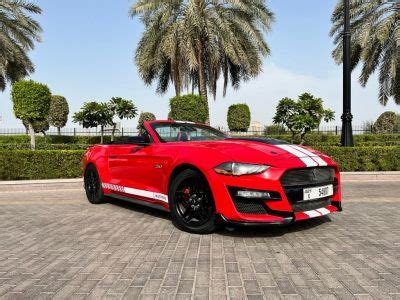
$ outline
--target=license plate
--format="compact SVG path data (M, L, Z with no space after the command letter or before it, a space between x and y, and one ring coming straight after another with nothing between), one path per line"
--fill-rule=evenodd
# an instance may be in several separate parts
M310 200L318 199L331 196L333 195L333 185L326 185L328 186L315 187L311 188L307 188L303 189L303 200L307 201Z

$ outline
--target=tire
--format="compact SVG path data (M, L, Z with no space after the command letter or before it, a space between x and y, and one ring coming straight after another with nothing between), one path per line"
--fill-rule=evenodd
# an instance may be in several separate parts
M169 203L170 211L174 224L179 228L190 233L203 234L208 234L214 232L217 228L215 204L213 199L211 190L206 180L202 174L192 169L187 169L178 174L173 180L169 192Z
M101 204L105 202L106 198L103 191L100 177L97 170L95 166L91 164L86 168L84 178L84 185L87 198L90 203L95 204Z

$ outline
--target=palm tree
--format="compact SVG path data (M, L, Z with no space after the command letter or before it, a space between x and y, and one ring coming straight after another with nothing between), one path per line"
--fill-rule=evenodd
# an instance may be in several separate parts
M352 68L354 69L357 65L362 64L362 70L359 81L365 87L371 75L379 68L379 100L382 105L386 105L390 97L394 97L395 103L400 104L400 1L374 0L350 0L351 14L352 50ZM331 33L337 46L333 52L333 56L337 63L342 63L343 59L343 46L344 8L343 1L340 0L333 13L332 19L333 25Z
M217 89L217 83L222 75L224 86L224 96L229 82L235 88L239 87L241 82L257 76L262 70L263 57L268 55L270 51L263 34L269 31L273 19L273 15L266 6L263 0L246 0L242 1L230 0L170 0L166 1L154 0L138 0L131 9L131 16L140 15L145 27L145 31L137 49L135 59L141 76L147 85L157 81L157 92L162 93L166 92L170 83L174 83L176 96L180 94L185 88L198 88L200 95L207 99L209 90L215 96Z
M19 80L33 72L34 68L33 64L27 55L28 51L34 49L34 41L40 41L40 36L41 28L38 22L32 19L30 14L41 14L41 8L27 1L21 0L0 0L0 24L1 28L0 33L0 90L4 90L6 86L7 82L14 82Z

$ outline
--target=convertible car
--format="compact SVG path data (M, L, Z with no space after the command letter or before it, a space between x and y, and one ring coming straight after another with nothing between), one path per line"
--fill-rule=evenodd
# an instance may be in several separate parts
M118 141L103 145L96 145L89 148L84 157L84 184L88 200L95 205L116 198L121 199L169 211L174 223L183 230L195 233L211 233L222 223L236 225L289 224L298 221L322 216L341 210L340 174L337 166L328 156L311 149L268 138L241 138L231 137L207 125L187 122L171 121L154 121L144 123L144 129L139 136L122 138Z

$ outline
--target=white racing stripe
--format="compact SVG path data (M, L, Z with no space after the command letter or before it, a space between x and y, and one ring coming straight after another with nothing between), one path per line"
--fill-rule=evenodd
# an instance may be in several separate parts
M299 151L313 158L319 165L320 166L327 166L327 163L321 158L317 155L313 153L306 149L296 145L292 145L292 147L293 147Z
M323 166L327 166L327 164L322 158L315 154L301 147L294 145L278 145L276 146L294 155L298 158L308 167Z
M305 211L304 213L310 217L311 218L318 217L322 216L319 212L315 210L310 210L312 211Z
M331 213L328 209L324 208L321 208L316 210L323 215L326 215Z
M121 186L107 183L102 183L102 187L113 191L121 192L132 195L148 198L157 200L162 201L168 203L168 196L164 194L152 192L144 190L137 189L126 187Z
M321 209L312 210L303 212L311 218L318 217L330 214L331 213L328 209L324 208L319 208Z
M318 163L308 156L296 149L292 147L290 146L292 145L278 145L276 146L294 155L300 159L307 167L311 167L318 166Z

